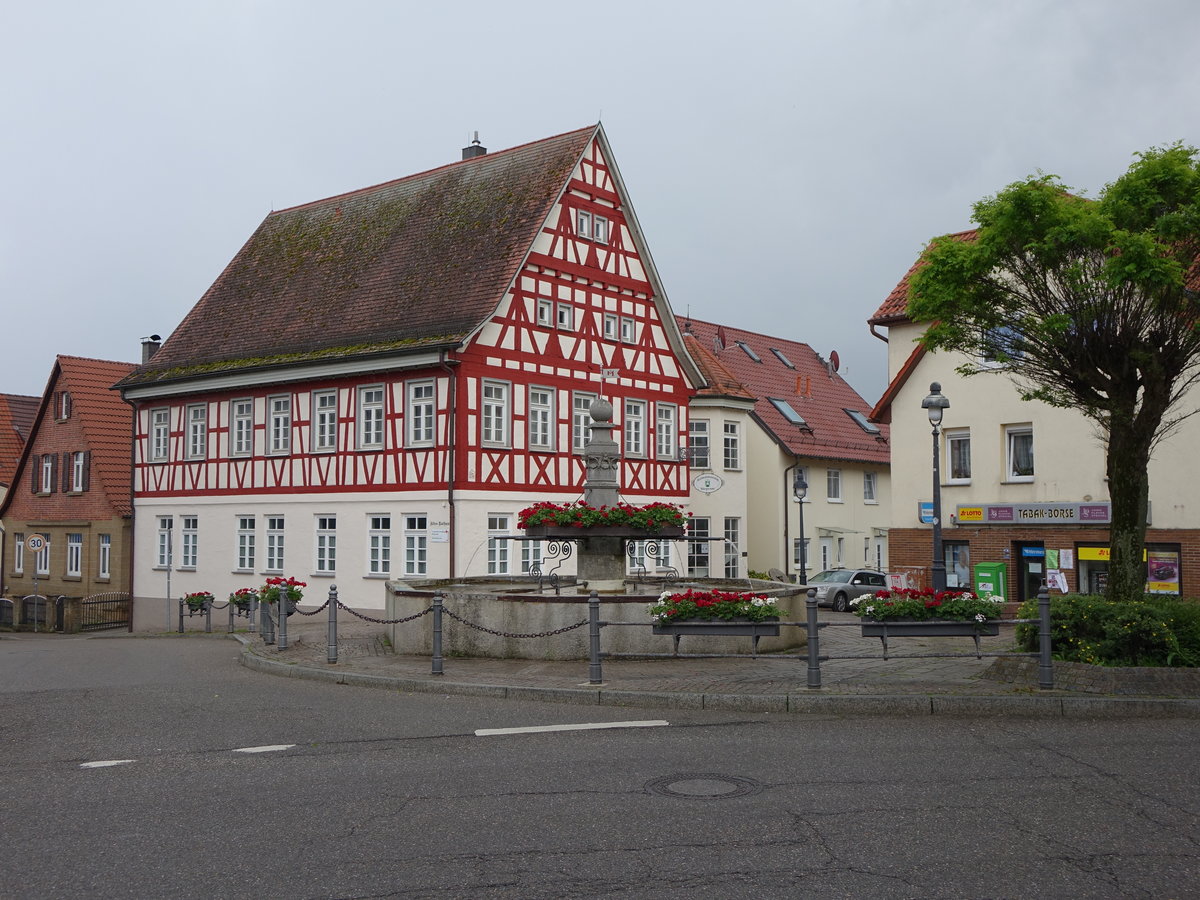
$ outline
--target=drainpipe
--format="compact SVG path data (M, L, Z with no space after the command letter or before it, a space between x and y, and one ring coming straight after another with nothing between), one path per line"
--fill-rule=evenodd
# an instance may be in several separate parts
M134 584L135 562L135 539L136 525L134 499L136 494L135 483L137 475L136 461L137 447L138 407L136 403L128 399L122 391L121 399L129 405L132 411L131 422L129 500L130 513L127 518L129 522L128 534L126 583L128 587L130 608L129 631L132 632L135 612L135 595ZM170 608L170 598L167 597L168 613Z
M783 571L786 577L792 574L789 570L790 564L790 540L789 536L790 520L789 508L792 495L792 478L791 474L798 466L798 460L784 470L783 492L784 498L783 535L784 541Z
M456 431L457 409L456 399L457 389L457 378L455 370L459 364L457 361L447 362L446 353L443 349L440 353L439 365L449 376L447 447L448 457L447 464L447 493L449 536L449 560L448 579L456 578L456 521L454 496L456 473Z

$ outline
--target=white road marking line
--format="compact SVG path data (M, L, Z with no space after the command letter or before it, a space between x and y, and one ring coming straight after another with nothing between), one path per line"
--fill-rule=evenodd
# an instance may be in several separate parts
M276 752L292 748L296 746L295 744L283 744L279 745L268 745L252 747L238 748L234 748L231 752L248 753L257 753Z
M566 731L667 726L669 722L665 720L640 720L636 721L587 723L490 729L478 729L474 732L475 736L485 736Z
M116 760L107 760L88 762L80 764L80 768L98 768L118 766L132 763L136 760L128 759L120 759Z

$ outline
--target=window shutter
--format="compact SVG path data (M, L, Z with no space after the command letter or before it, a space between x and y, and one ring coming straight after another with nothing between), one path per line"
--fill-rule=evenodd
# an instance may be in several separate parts
M90 469L91 451L84 451L83 464L82 490L87 491L90 487Z
M39 493L41 486L40 482L41 472L41 455L37 454L30 455L31 467L31 491L35 494Z
M52 396L52 401L53 405L52 410L54 419L60 418L61 412L61 401L62 391L55 391Z
M62 455L61 486L62 492L66 493L71 491L72 487L72 453L65 451Z

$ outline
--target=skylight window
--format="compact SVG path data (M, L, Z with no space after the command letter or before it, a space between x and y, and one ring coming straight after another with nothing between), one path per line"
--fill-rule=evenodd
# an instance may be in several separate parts
M810 428L803 418L786 400L774 398L768 398L769 402L791 423L803 428Z
M762 361L755 351L748 346L744 341L734 341L753 361L761 363Z
M876 435L880 434L880 430L878 426L868 420L861 412L851 409L844 409L845 413L868 434Z
M787 367L794 370L796 367L784 354L783 352L776 348L771 348L771 352Z

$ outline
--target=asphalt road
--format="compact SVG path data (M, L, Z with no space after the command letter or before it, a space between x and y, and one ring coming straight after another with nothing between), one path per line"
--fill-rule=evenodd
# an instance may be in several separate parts
M0 897L445 898L692 897L1138 897L1200 897L1200 722L1191 719L1122 721L847 718L704 711L625 709L403 694L262 675L237 666L238 644L221 638L120 638L7 635L0 637L0 734L3 748ZM480 735L478 729L639 722L629 727Z

